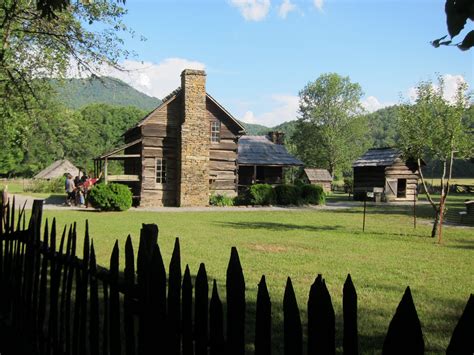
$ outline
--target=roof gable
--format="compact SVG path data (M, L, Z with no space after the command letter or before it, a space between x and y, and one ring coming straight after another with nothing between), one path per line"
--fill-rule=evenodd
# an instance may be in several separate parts
M165 97L160 105L148 114L141 120L137 124L135 127L139 127L147 123L153 116L157 112L174 101L177 97L181 95L182 89L179 87ZM206 99L210 101L217 106L218 109L222 112L224 116L226 116L233 125L235 125L238 130L245 133L245 129L239 121L234 117L220 104L210 94L206 93Z

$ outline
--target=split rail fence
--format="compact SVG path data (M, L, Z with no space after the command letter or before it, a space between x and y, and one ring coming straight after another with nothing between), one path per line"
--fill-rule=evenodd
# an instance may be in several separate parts
M226 315L214 280L209 301L209 286L205 265L201 264L194 283L187 265L182 275L179 239L176 240L167 276L158 244L158 226L143 224L138 252L136 256L129 235L125 244L125 265L123 273L119 271L119 246L117 241L111 254L109 270L97 267L94 245L90 239L87 224L81 259L78 255L76 225L63 230L61 236L57 235L55 219L50 227L47 220L42 228L42 201L34 201L30 219L27 225L24 207L15 213L15 202L2 209L0 228L0 321L11 329L21 331L21 340L31 344L31 354L128 354L245 354L246 343L253 343L256 354L272 354L272 320L271 303L264 276L259 283L255 315L255 339L245 339L245 282L237 250L232 247L226 280ZM291 280L287 280L283 303L283 338L274 340L283 344L284 354L336 354L335 317L330 295L322 276L318 275L310 290L307 306L307 345L303 351L303 327ZM383 344L383 354L424 354L424 342L421 327L409 288L407 288L391 322ZM349 274L343 288L343 354L358 354L357 294ZM453 333L447 350L448 354L473 354L474 300L472 294Z

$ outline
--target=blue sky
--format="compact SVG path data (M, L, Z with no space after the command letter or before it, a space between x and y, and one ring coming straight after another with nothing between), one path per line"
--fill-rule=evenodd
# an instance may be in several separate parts
M399 0L395 1L335 0L208 0L204 1L188 0L159 1L153 0L127 0L128 13L124 20L137 34L146 37L146 42L138 38L126 38L126 48L135 51L137 55L122 63L131 73L109 73L125 80L141 91L160 98L179 85L179 74L183 68L204 68L207 73L207 90L238 119L271 126L297 117L298 93L308 82L327 72L334 72L349 77L360 84L365 94L363 102L369 111L400 101L400 95L408 97L410 91L420 80L435 79L437 73L445 75L449 90L461 76L469 85L473 84L474 51L462 52L455 47L434 49L428 42L446 34L444 0Z

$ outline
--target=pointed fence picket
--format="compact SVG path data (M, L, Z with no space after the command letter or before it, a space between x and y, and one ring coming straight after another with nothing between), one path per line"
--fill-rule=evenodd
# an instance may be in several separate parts
M138 355L155 353L192 355L244 354L246 343L253 343L257 355L272 354L272 343L283 342L284 354L303 354L303 330L300 314L291 279L288 277L283 300L283 339L272 339L272 311L265 276L261 278L258 289L255 316L255 339L245 339L245 318L246 314L245 281L237 249L232 247L226 278L226 307L221 303L216 280L213 280L211 296L209 301L209 285L205 265L201 264L193 282L188 264L182 276L179 239L176 239L167 277L158 242L158 226L144 224L141 230L135 270L135 255L130 235L125 241L125 271L120 272L119 257L120 247L117 241L114 245L108 270L97 265L96 254L87 223L81 259L76 254L77 237L75 224L64 228L57 248L56 219L51 224L46 220L41 238L42 201L35 201L27 228L25 205L15 213L15 199L0 210L0 321L25 335L21 340L30 345L28 353L42 355L71 354ZM310 289L307 306L307 354L336 354L335 316L331 298L322 275L318 275ZM421 326L409 287L408 286L389 326L383 346L383 354L424 354L424 343ZM343 354L358 354L357 293L349 274L343 286ZM472 294L454 331L447 350L448 354L473 353L474 299ZM4 344L0 344L0 352L15 353L15 349L5 349Z

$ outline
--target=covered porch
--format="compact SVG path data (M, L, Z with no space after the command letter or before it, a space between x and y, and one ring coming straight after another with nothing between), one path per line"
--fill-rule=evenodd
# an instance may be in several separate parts
M128 185L132 190L133 195L137 196L140 190L141 176L141 156L140 152L141 148L141 139L136 140L118 147L93 159L94 161L94 175L98 176L101 171L105 183L114 182L122 183ZM119 174L110 174L109 163L113 161L119 161L123 162L123 173Z

